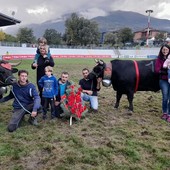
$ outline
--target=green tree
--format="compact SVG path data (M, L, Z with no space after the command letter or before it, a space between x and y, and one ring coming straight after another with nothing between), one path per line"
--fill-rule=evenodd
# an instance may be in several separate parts
M65 39L67 43L68 44L70 45L77 44L77 34L78 30L77 26L78 24L79 18L76 13L73 13L70 18L69 18L65 21L65 25L66 29L65 32Z
M0 31L0 41L4 41L5 39L6 34L1 30Z
M111 32L109 32L105 34L104 39L104 44L109 44L113 46L116 42L116 35L113 33Z
M25 27L24 28L20 28L17 34L17 38L19 42L20 41L22 43L35 43L36 41L36 39L33 33L33 30L29 28Z
M61 33L58 33L58 31L54 29L46 29L44 33L43 37L46 38L49 45L52 44L58 45L61 44L61 40L62 38Z
M166 37L165 33L159 33L155 36L155 40L161 42L165 41Z
M96 23L86 19L83 17L77 17L79 16L75 13L73 13L70 18L67 19L65 23L66 28L64 37L67 44L72 45L85 45L85 46L89 44L98 44L99 40L99 36L98 25Z
M17 38L15 36L8 34L5 35L5 40L3 41L10 42L18 42Z
M129 28L123 28L124 29L120 29L118 32L118 41L124 44L127 42L133 42L133 37L134 35L131 29Z

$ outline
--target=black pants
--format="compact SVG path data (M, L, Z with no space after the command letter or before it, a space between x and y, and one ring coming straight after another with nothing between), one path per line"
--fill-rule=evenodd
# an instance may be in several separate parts
M39 95L41 99L41 105L44 106L44 97L43 99L42 94L43 88L38 85L38 82L37 84L39 92Z
M47 113L48 106L50 105L51 109L51 117L52 119L56 117L55 110L55 106L54 99L52 98L43 98L44 103L43 110L43 114L46 115Z
M60 103L59 105L55 107L55 114L57 118L61 118L61 116L60 116L63 112L62 108L60 107Z

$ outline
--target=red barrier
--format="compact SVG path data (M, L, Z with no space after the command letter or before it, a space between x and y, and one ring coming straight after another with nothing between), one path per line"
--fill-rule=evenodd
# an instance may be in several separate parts
M33 59L35 55L4 55L1 57L5 60L9 60L22 59Z
M66 55L68 54L64 55L64 54L62 55L52 55L53 58L111 58L111 55L76 55L78 54L74 55ZM22 59L33 59L35 55L4 55L1 57L5 60L9 60Z

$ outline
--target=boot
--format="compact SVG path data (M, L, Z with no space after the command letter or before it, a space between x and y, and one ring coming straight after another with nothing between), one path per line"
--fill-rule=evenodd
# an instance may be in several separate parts
M37 118L35 117L31 117L30 115L28 122L32 125L37 126L38 125Z

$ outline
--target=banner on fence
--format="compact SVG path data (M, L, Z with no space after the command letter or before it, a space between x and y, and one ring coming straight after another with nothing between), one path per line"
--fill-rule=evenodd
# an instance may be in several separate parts
M111 58L111 55L79 55L75 54L77 55L52 55L53 58ZM1 57L5 60L9 60L22 59L33 59L35 55L4 55Z

